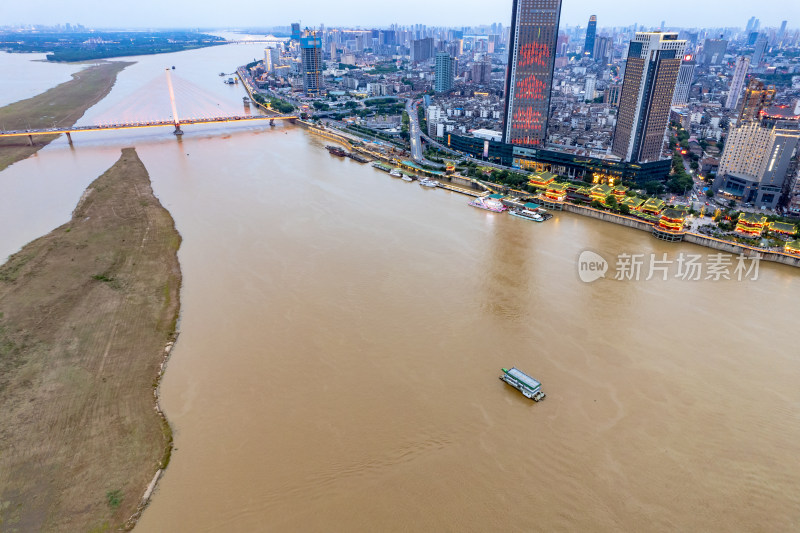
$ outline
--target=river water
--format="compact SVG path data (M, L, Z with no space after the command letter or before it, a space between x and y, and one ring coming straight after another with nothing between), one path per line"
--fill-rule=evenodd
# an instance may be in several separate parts
M172 214L184 240L179 253L184 279L179 337L162 384L162 404L175 431L176 451L136 531L756 531L788 531L800 528L800 354L796 336L800 296L800 271L781 265L761 264L757 280L683 280L675 277L680 257L713 252L689 244L665 244L642 232L568 214L537 224L471 208L465 196L402 182L368 166L330 156L323 141L294 126L251 126L190 128L180 141L164 132L76 135L73 148L62 139L0 174L0 255L5 256L66 220L86 185L116 161L121 147L135 145L152 178L156 194ZM172 64L181 75L232 105L241 102L242 89L224 86L217 74L261 56L259 45L241 45L142 58L122 74L110 97L88 112L82 123L103 115ZM669 279L613 280L617 256L625 253L670 260ZM497 379L501 368L515 365L542 381L547 400L534 404ZM607 278L584 284L578 276L578 257L589 249L611 262Z

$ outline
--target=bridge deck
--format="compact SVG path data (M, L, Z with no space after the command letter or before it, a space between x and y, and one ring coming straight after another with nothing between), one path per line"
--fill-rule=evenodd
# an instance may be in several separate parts
M148 121L146 122L135 122L111 124L72 127L66 128L56 128L40 130L10 131L0 131L0 137L30 136L39 135L53 135L80 132L118 130L142 128L164 127L176 125L174 121ZM264 120L297 120L300 116L290 115L260 115L256 116L248 115L236 116L205 118L189 118L180 120L180 125L203 124L235 122L242 122Z

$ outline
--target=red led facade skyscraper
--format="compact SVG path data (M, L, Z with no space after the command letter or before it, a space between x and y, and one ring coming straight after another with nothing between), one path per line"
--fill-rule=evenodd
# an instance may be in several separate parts
M513 4L508 67L506 77L503 141L511 144L535 147L543 147L546 141L548 117L561 7L561 0L514 0Z

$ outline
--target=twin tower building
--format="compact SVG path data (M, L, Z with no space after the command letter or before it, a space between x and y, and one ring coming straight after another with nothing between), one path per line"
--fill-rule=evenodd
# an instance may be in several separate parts
M562 0L514 0L509 48L509 65L506 76L506 98L504 112L503 141L509 144L533 148L545 148ZM642 163L660 160L665 139L671 104L686 43L675 33L639 32L631 42L626 65L617 123L611 152L625 162Z

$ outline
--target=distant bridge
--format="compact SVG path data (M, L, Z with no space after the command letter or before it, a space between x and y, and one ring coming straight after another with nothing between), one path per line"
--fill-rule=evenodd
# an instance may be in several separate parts
M173 134L182 135L181 125L224 123L236 123L258 121L268 121L272 126L276 120L287 120L293 123L300 116L287 114L263 115L239 115L211 116L179 119L176 104L170 69L166 69L166 75L173 118L164 120L132 120L109 123L83 126L61 127L56 127L45 129L32 129L4 131L0 130L0 138L7 137L28 137L30 145L34 145L34 136L40 136L66 134L71 145L72 141L71 134L82 132L123 130L143 128L174 127Z

